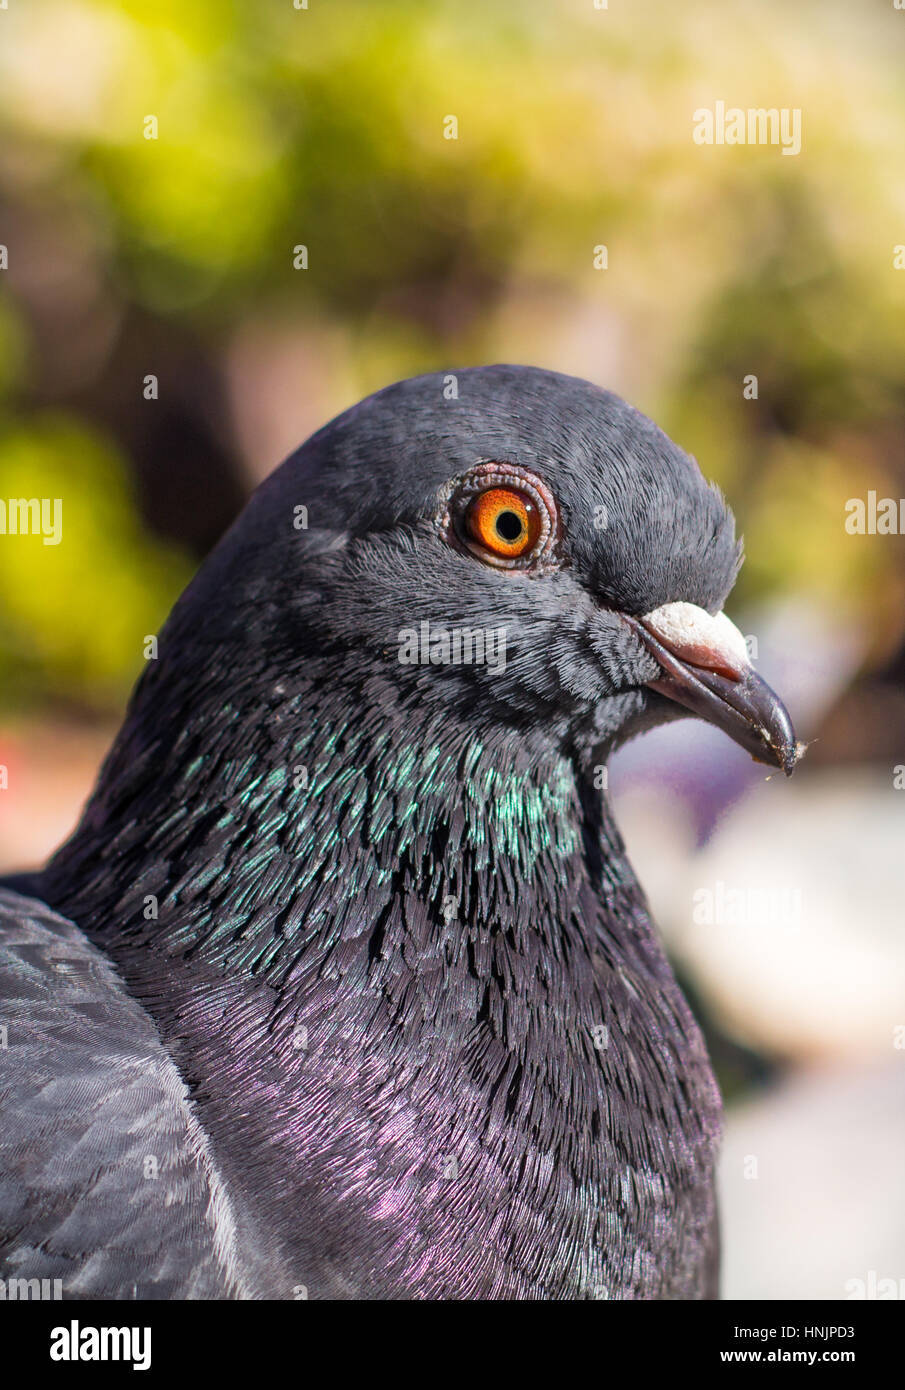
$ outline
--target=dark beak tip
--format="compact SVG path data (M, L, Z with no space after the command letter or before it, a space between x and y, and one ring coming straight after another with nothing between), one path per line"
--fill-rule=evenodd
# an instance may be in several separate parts
M794 739L791 743L784 745L779 754L781 768L786 777L790 777L807 751L807 744L800 740Z
M742 718L733 730L731 722L719 721L724 730L751 753L754 760L778 769L788 778L792 775L807 749L807 744L797 738L788 711L769 686L751 672L739 694L737 712Z
M735 707L755 737L759 737L769 753L769 762L781 770L786 777L791 777L807 746L797 738L788 711L773 690L752 669L738 687L738 705L733 699L729 708Z

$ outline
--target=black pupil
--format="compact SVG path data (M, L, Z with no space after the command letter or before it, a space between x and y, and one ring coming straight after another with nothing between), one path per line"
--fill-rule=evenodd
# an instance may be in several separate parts
M500 512L496 519L495 525L497 533L505 542L512 543L519 539L523 531L523 523L521 518L514 512L510 510L505 510Z

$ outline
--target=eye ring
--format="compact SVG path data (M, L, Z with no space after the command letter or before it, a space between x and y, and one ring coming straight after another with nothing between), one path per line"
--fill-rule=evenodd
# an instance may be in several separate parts
M517 465L493 461L482 463L463 476L452 481L445 490L437 525L445 540L495 568L538 574L556 567L555 548L560 536L559 514L554 497L544 482L530 470Z

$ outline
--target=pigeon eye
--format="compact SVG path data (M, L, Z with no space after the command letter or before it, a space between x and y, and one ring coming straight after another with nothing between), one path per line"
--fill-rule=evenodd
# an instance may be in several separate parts
M535 545L540 533L541 523L536 503L527 494L507 488L491 488L477 496L469 505L465 518L466 529L471 538L496 555L506 558L518 558Z
M488 462L478 465L463 477L453 480L445 491L443 509L434 521L444 539L496 568L542 574L558 566L554 551L560 532L556 502L546 484L531 470L515 464Z

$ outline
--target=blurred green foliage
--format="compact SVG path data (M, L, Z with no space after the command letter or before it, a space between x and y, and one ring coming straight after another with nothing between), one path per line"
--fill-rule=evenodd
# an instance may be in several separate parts
M178 496L182 467L169 442L188 435L211 498L230 467L245 488L306 432L365 392L410 372L500 359L534 362L601 381L654 415L723 485L746 524L748 560L739 595L746 602L789 586L813 590L867 624L884 622L886 650L901 634L902 547L857 544L843 532L843 500L870 487L905 496L905 272L893 269L894 245L905 242L902 172L904 15L885 3L642 3L596 11L590 0L472 5L406 0L247 4L237 0L49 0L0 12L0 237L10 264L0 275L0 496L64 496L64 544L54 549L28 537L0 545L2 701L68 699L101 709L117 707L138 666L142 636L157 627L201 547L196 532L160 500ZM791 159L774 147L701 147L692 141L692 113L721 99L740 106L801 107L805 147ZM160 373L160 402L142 399L144 373ZM293 269L295 245L308 246L308 270ZM758 375L758 399L743 398L745 375ZM607 244L609 269L594 270L596 245ZM444 139L446 116L457 116L458 140ZM272 364L288 363L278 392Z
M144 536L127 486L122 458L76 421L50 415L32 419L27 427L6 432L0 457L0 497L61 499L61 543L47 545L41 535L6 535L0 547L0 675L6 701L17 704L43 697L72 702L80 697L117 705L141 666L143 635L154 634L192 572L183 557Z

